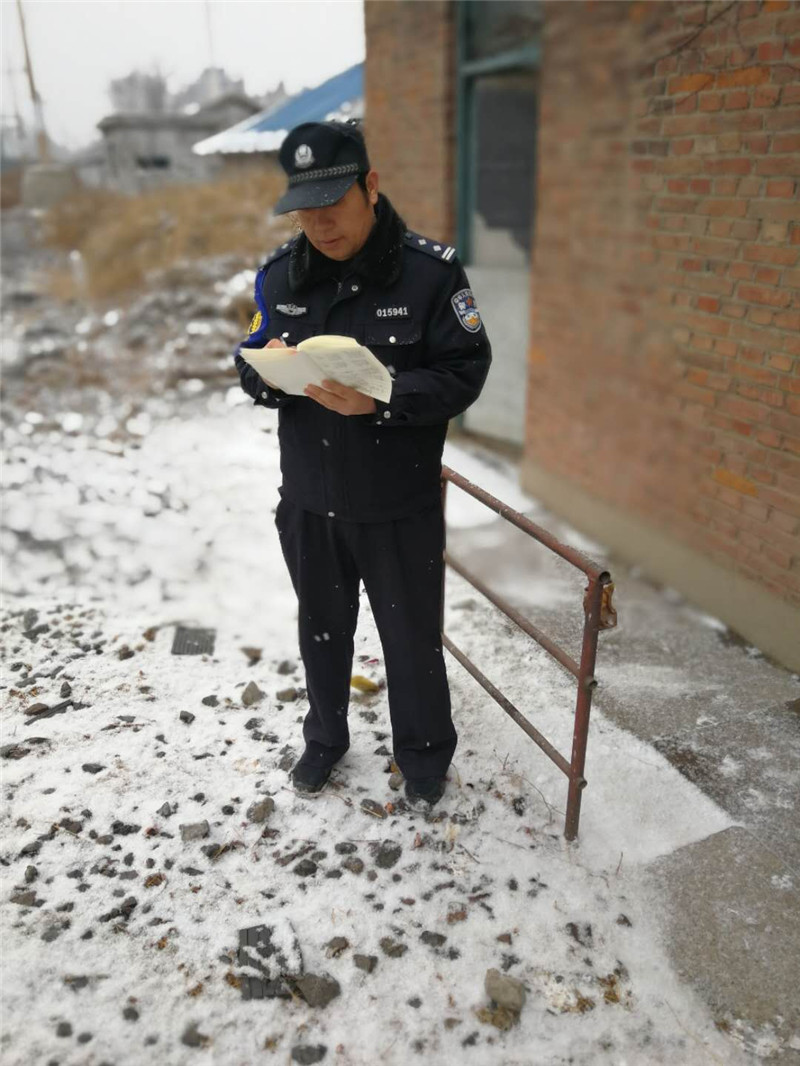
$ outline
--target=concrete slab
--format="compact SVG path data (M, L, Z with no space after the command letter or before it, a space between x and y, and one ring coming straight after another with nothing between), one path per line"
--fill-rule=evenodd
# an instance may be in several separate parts
M778 1044L784 1046L781 1064L800 1062L800 1051L785 1047L800 1036L800 894L796 880L783 862L744 828L734 827L681 849L651 864L647 873L666 936L667 949L678 972L702 994L723 1026L740 1020L755 1028L749 1050L754 1051L757 1038L764 1039L773 1026Z

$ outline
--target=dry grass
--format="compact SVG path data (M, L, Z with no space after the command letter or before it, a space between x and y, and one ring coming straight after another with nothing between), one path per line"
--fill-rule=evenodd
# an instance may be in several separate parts
M95 302L117 297L141 288L150 272L162 270L178 262L230 254L241 255L244 265L264 255L291 232L288 221L279 220L271 225L267 220L269 208L283 191L285 179L279 174L267 170L225 178L203 185L173 185L131 198L105 190L83 190L56 205L48 214L43 231L44 243L67 252L79 250L85 267L85 293L79 293L80 282L76 273L59 269L53 279L53 294L65 300L82 295Z

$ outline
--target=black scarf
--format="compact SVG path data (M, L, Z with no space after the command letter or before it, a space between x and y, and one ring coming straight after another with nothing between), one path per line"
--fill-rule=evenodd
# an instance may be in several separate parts
M355 273L374 282L383 287L390 285L399 277L404 238L406 231L405 223L384 195L380 193L375 210L376 220L364 245L354 257L343 266L347 273ZM294 244L290 253L288 277L290 288L295 292L311 287L321 280L331 277L339 277L341 273L340 264L321 253L301 234Z

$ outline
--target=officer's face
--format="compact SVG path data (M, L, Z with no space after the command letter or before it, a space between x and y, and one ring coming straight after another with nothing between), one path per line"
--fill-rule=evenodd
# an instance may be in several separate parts
M329 258L339 261L347 260L356 254L365 243L375 220L374 207L378 197L378 172L371 171L366 175L367 193L356 182L338 202L327 207L306 209L295 212L298 223L312 245Z

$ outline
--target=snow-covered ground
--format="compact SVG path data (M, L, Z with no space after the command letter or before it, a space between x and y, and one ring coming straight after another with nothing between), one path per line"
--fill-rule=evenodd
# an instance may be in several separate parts
M749 1062L668 964L642 871L646 862L731 825L730 819L651 748L593 711L580 841L570 846L562 838L566 780L455 661L447 659L459 741L444 800L427 815L410 810L388 785L391 742L380 643L363 594L354 669L380 686L373 694L352 690L352 748L319 798L295 795L286 770L301 749L300 723L307 706L296 646L296 606L272 521L279 479L275 413L255 408L239 389L205 392L201 381L180 394L181 411L156 398L116 435L118 419L19 412L6 425L3 603L0 624L4 656L2 864L3 874L4 1062L10 1065L77 1064L316 1062L339 1064L473 1063L477 1066L636 1066ZM453 573L447 587L446 631L562 751L569 753L575 682ZM255 974L237 956L240 929L268 926L285 957L266 966L288 998L242 999L242 978ZM533 516L538 505L521 494L509 469L448 444L446 463ZM493 1010L483 982L490 967L523 983L527 998L518 1017ZM169 652L176 623L216 629L214 654L176 657ZM453 488L447 506L451 525L473 525L493 517ZM180 828L205 822L209 835L184 842ZM61 714L25 714L38 703L50 708L71 697ZM241 698L250 681L264 694L245 707Z

